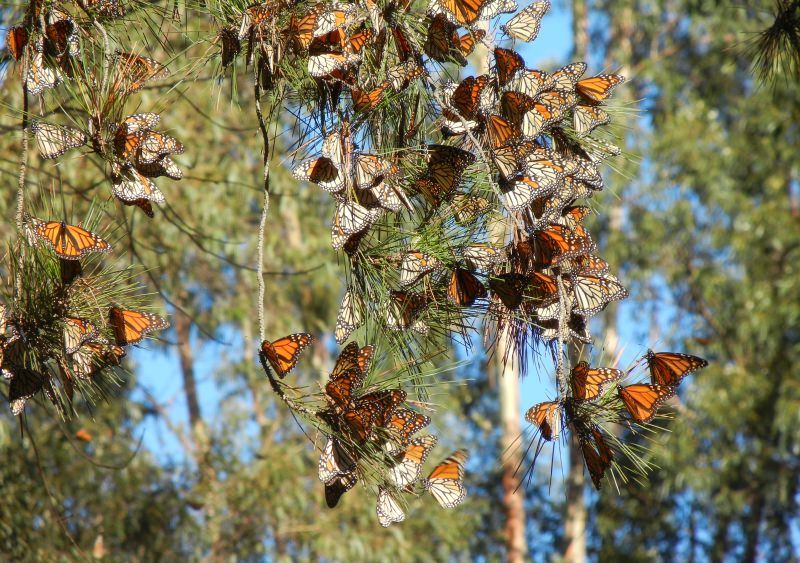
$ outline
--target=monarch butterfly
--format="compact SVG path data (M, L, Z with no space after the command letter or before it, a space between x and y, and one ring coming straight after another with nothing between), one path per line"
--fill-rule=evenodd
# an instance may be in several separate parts
M383 93L392 85L388 80L380 84L375 88L369 91L365 91L357 88L351 88L351 98L353 103L353 107L356 111L363 112L368 112L377 106L383 98Z
M507 91L502 94L500 101L500 105L502 114L506 118L519 129L523 121L525 114L536 106L535 100L528 95L512 91Z
M350 407L343 412L342 417L346 429L354 440L362 444L371 437L374 427L383 427L387 425L396 407L405 401L406 393L399 389L392 389L369 393L356 399Z
M154 202L159 204L164 202L165 198L163 194L150 179L136 169L130 166L126 166L117 174L112 174L112 191L115 196L124 202L129 203L145 200Z
M477 243L463 247L461 255L469 269L475 271L487 271L506 260L506 255L504 249L487 244Z
M363 29L346 38L344 46L345 52L359 54L365 45L374 38L375 34L373 30L369 29Z
M87 320L73 317L66 317L64 320L64 326L63 333L65 350L67 354L72 354L78 350L85 342L98 336L99 332L96 326Z
M219 30L217 37L221 45L221 63L224 68L230 65L241 51L241 40L239 39L237 31L231 26L224 27Z
M346 4L334 2L324 8L317 17L313 33L313 37L319 37L327 34L339 28L346 28L353 24L357 15L356 6L351 4Z
M376 511L380 525L385 528L396 522L402 522L405 518L405 514L400 506L387 489L383 487L379 487L379 491L377 499Z
M329 437L325 447L318 463L318 476L320 481L324 483L331 483L333 479L347 475L354 472L356 468L356 459L344 446L339 440L334 437Z
M453 217L458 224L463 225L469 224L473 221L480 215L487 211L490 207L489 201L482 197L456 193L453 197L451 208Z
M503 13L514 13L518 8L518 6L514 0L488 0L481 8L479 18L481 20L488 20L494 18Z
M539 0L534 2L522 10L508 21L501 29L506 35L524 42L530 42L536 39L539 32L543 16L547 13L550 8L550 4L549 0Z
M338 203L335 213L333 223L341 229L346 234L355 234L365 230L373 224L382 216L383 212L381 209L369 209L353 201L343 201Z
M468 26L479 19L480 12L487 0L430 0L428 7L428 12L432 15L443 14L450 21L455 24L462 26Z
M588 331L587 323L585 318L571 312L570 318L567 324L568 336L573 339L586 344L592 344L592 339ZM537 323L540 330L540 336L543 341L549 341L557 339L559 335L559 322L554 318L549 320L539 320Z
M296 179L303 181L309 181L316 184L324 190L333 193L343 190L345 186L344 176L329 158L324 157L308 160L303 162L291 172Z
M429 425L431 420L430 417L421 414L406 408L396 408L389 423L388 427L391 433L397 437L400 444L408 444L411 438L415 433Z
M453 508L463 502L466 496L466 489L463 483L464 465L469 455L467 451L460 448L435 467L427 479L423 480L423 485L432 495L443 508Z
M500 274L489 278L489 286L493 293L507 309L513 310L518 308L522 303L524 295L524 291L528 283L527 279L521 274L512 272Z
M29 35L25 27L21 26L11 26L6 33L6 45L8 51L17 62L21 58L29 39Z
M498 47L494 49L495 67L496 74L500 87L505 86L518 71L525 69L525 62L521 55L515 51Z
M333 250L338 250L343 249L349 256L353 256L358 251L361 242L368 232L366 229L358 233L351 234L345 233L338 223L335 215L331 230L331 242Z
M351 404L353 392L361 387L374 354L374 347L366 346L360 349L356 342L352 342L343 349L338 358L325 389L326 397L332 404L336 412L340 413Z
M492 160L500 173L503 179L507 180L516 174L521 169L521 162L530 150L532 150L538 145L533 141L512 142L501 147L496 148L491 151Z
M262 24L272 17L272 12L271 7L267 4L252 4L244 10L240 27L238 34L238 39L243 40L253 31Z
M363 322L362 303L359 294L348 289L345 294L340 306L334 332L337 343L342 344L349 336L353 331L360 327Z
M71 127L51 124L35 121L32 125L32 130L36 138L38 149L44 159L54 159L59 157L69 150L84 145L88 139L82 131Z
M535 241L541 249L544 255L541 258L544 263L560 263L562 260L579 256L586 254L594 250L594 244L590 239L583 237L579 237L562 225L554 224L550 224L544 229L538 230L532 235Z
M71 368L74 375L79 378L84 379L89 379L100 370L106 367L119 365L122 359L126 354L124 348L109 343L103 340L90 341L85 343L74 352L71 357L72 363Z
M478 110L481 99L481 93L489 83L489 78L486 74L476 77L470 76L461 81L454 91L449 101L450 105L458 114L454 119L464 119L469 120L474 118Z
M551 194L555 188L555 182L550 182L545 185L525 175L518 175L508 180L500 182L500 199L504 206L510 211L515 212L523 210L531 204L534 200L545 197Z
M549 401L537 404L529 408L525 415L525 419L530 423L536 425L540 434L545 440L550 441L555 440L559 435L561 430L563 411L560 401Z
M428 27L428 32L423 49L428 56L432 59L439 62L445 62L452 58L462 66L466 65L466 60L465 55L459 48L459 37L456 32L457 26L450 22L444 14L437 14L433 18Z
M412 285L426 275L437 269L440 265L439 260L434 257L422 252L416 251L408 251L403 254L400 266L400 285L405 286Z
M490 115L485 124L486 130L486 135L492 148L497 148L505 145L519 137L520 133L519 128L514 125L509 121L498 115Z
M32 95L38 95L46 89L55 88L61 80L61 75L59 71L44 66L44 62L43 53L39 50L42 45L40 38L38 46L32 50L32 53L29 59L29 67L25 76L25 86L28 92Z
M535 99L540 93L551 88L551 79L549 75L541 70L529 69L520 69L511 76L506 84L506 91L514 91L528 96Z
M487 295L487 291L484 285L477 279L473 273L468 270L460 268L455 268L452 273L447 294L449 298L459 306L466 307L472 306L476 300Z
M581 77L585 72L587 67L585 62L575 62L565 66L551 74L551 85L552 90L568 91L572 91Z
M675 395L676 390L676 386L649 384L635 384L626 386L618 386L618 393L626 408L634 421L643 424L652 420L662 403Z
M589 437L581 437L579 440L582 454L594 486L599 491L601 487L601 482L606 470L611 467L614 457L613 452L606 442L598 428L594 428L591 433L595 443L594 447L590 442Z
M120 0L86 0L86 6L90 9L97 9L97 13L100 17L107 18L122 18L126 13L126 9Z
M166 176L177 181L182 178L182 171L169 156L164 156L151 164L137 163L136 168L144 177L153 178L162 176Z
M387 72L387 79L391 84L392 88L396 91L401 91L408 87L410 82L421 76L425 76L427 72L415 59L409 59L407 62L391 67Z
M125 95L134 93L141 89L148 81L159 80L169 76L170 73L168 69L153 59L145 57L132 53L117 51L116 55L117 59L117 73L112 88L113 93L119 91L121 95Z
M329 508L335 508L343 495L355 486L357 482L357 474L354 472L347 475L336 478L330 483L325 483L325 497L326 503Z
M35 237L47 243L53 250L59 258L70 260L77 260L90 253L95 252L107 253L111 251L111 245L95 234L80 227L66 224L65 222L53 221L44 221L37 218L29 217L28 220L33 230Z
M689 374L708 365L707 361L696 356L685 354L666 352L655 353L649 349L645 357L649 367L651 375L651 380L654 384L672 386L676 386Z
M120 346L125 346L138 343L149 333L154 331L166 329L170 326L167 320L151 313L129 310L123 310L113 305L109 310L109 323L114 332L116 343Z
M411 440L403 452L397 456L395 465L390 468L389 475L392 482L400 489L413 484L419 477L423 465L431 449L436 445L438 438L433 435L427 435Z
M307 333L295 333L271 342L265 339L261 345L261 352L281 379L286 376L295 366L302 351L313 341L313 337Z
M394 40L394 44L400 61L404 62L410 59L417 52L409 41L407 36L399 26L392 26L392 35ZM374 28L378 27L373 23Z
M152 205L150 201L146 199L139 199L128 202L120 200L124 205L129 206L134 206L139 208L145 213L147 217L152 219L155 215Z
M599 107L579 104L573 108L573 127L580 137L587 135L597 127L609 122L610 118L608 114Z
M49 395L54 397L49 378L46 376L27 368L16 366L7 366L6 368L8 373L12 374L9 386L8 397L11 411L14 416L20 415L23 411L28 400L41 390L45 389Z
M624 374L621 370L612 368L590 368L587 362L581 361L571 370L570 383L572 391L572 395L575 399L583 401L593 401L600 397L607 385L617 381L622 378Z
M137 161L143 164L150 164L170 154L182 154L184 151L184 145L174 138L165 134L153 131L147 131L142 135L142 139L138 146Z
M364 189L374 187L387 174L392 170L393 166L391 162L376 155L366 154L357 154L354 159L355 161L355 183L357 188Z
M623 299L628 296L628 291L616 280L607 274L603 276L589 276L581 275L569 277L569 285L573 295L574 302L573 311L577 314L587 317L600 312L609 302Z
M397 331L411 329L423 335L427 335L429 331L428 325L419 317L429 302L426 297L418 293L402 291L390 291L390 302L387 311L387 327L391 330Z
M538 100L534 107L524 115L520 126L522 134L527 137L536 137L547 127L561 120L565 113L575 105L576 101L574 94L549 91L539 95Z
M527 284L523 292L523 296L531 300L536 302L535 305L540 306L557 300L558 296L558 288L557 283L554 278L541 272L533 272L529 279Z
M601 102L605 100L609 97L616 86L625 82L625 77L621 75L611 74L603 74L577 81L575 85L575 90L579 96L592 102Z
M52 55L56 57L60 57L68 54L74 56L79 53L79 48L77 36L77 30L73 19L65 12L56 8L51 11L47 17L47 23L45 27L45 35L47 39L47 51Z
M472 153L458 148L445 145L428 145L428 166L426 172L417 181L417 187L422 193L433 205L437 205L444 199L450 196L460 183L464 170L475 161L475 157Z
M561 270L566 272L571 264L572 267L571 273L594 276L602 276L608 272L609 266L607 262L597 256L590 254L579 256L568 261L559 263Z
M382 181L368 191L380 207L396 213L405 208L411 210L412 206L403 192L401 187L395 185L394 182L386 181Z

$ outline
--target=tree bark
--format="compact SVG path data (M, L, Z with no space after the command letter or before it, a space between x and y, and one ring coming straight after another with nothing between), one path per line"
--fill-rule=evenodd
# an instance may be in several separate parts
M178 343L178 350L190 424L193 435L196 434L198 427L203 425L198 395L193 363L193 356L190 341L191 320L182 311L177 311L174 317L175 327Z
M495 360L497 364L498 381L502 427L501 449L504 453L502 467L503 502L506 518L505 528L507 559L510 563L516 563L524 561L526 553L524 494L520 487L520 474L518 470L520 466L522 449L517 442L521 433L520 416L519 373L514 361L504 362L504 352L508 345L505 338L499 338L498 347L495 353Z

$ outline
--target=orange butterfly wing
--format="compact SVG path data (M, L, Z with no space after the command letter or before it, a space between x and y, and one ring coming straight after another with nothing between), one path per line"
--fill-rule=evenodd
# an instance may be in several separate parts
M558 437L562 424L562 407L560 402L556 401L550 401L537 404L530 408L526 413L525 418L528 422L537 426L542 437L546 440L551 441Z
M116 307L111 307L109 311L109 322L114 332L116 341L119 346L125 346L131 344L135 344L141 341L145 335L151 332L168 328L170 324L164 319L151 313L128 310L124 310Z
M675 387L649 384L634 384L618 388L619 395L634 421L644 424L650 421L654 418L657 411L663 402L675 395Z
M38 238L48 243L59 257L68 260L76 260L92 252L107 252L111 251L111 245L95 234L80 227L69 225L63 222L52 221L46 222L37 220L34 227L34 232Z
M582 361L572 369L570 381L574 398L583 401L592 401L596 399L603 393L604 389L608 384L620 380L624 374L621 370L610 368L590 368L588 362Z
M294 368L302 351L306 348L313 339L311 335L307 333L295 333L272 342L265 340L262 343L261 349L272 367L277 373L282 378Z
M682 379L691 373L708 365L708 361L692 355L666 352L656 353L649 351L646 356L651 374L651 380L654 384L663 385L678 385Z
M612 75L604 74L577 81L575 88L576 92L582 97L593 102L601 102L607 99L611 94L614 88L625 81L625 77L620 75L610 74Z
M473 305L478 298L485 297L487 293L485 286L478 280L471 271L460 268L456 268L452 274L450 283L448 287L448 297L458 305L467 307Z

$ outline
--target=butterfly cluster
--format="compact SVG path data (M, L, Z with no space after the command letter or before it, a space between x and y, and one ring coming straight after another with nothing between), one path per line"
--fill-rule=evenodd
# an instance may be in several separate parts
M467 451L459 450L437 465L426 479L420 479L423 465L439 439L434 435L414 436L430 424L431 418L404 405L407 394L399 388L381 389L364 389L376 349L370 345L361 347L355 342L351 342L341 351L322 392L323 406L315 411L314 416L322 422L327 439L318 464L318 475L325 488L325 503L331 508L336 507L342 496L354 487L365 470L363 466L378 461L381 480L379 485L376 510L380 524L385 527L405 519L405 514L397 498L402 493L413 494L417 484L430 493L442 507L453 508L462 502L466 495L463 479ZM300 355L313 339L308 333L295 333L273 341L263 340L259 354L262 365L271 379L273 371L281 380L294 368Z
M568 395L559 400L542 402L531 407L526 413L525 419L533 425L543 441L552 441L558 438L564 425L570 427L578 438L582 454L594 486L599 490L606 470L611 467L615 457L601 426L592 420L591 411L583 407L590 407L614 387L621 404L622 417L639 424L646 424L654 418L660 406L668 399L675 395L678 385L686 376L707 365L706 361L696 356L669 352L658 352L648 351L641 361L646 361L650 375L650 382L621 385L617 383L627 375L622 370L608 367L592 367L583 360L573 367L569 375L569 388Z
M58 382L71 401L76 382L93 380L104 369L119 365L126 353L124 347L140 342L148 333L167 328L167 321L150 313L124 309L112 304L105 307L92 307L93 319L84 317L74 309L85 310L82 293L92 291L91 284L84 279L81 259L93 253L111 252L111 245L96 234L81 227L60 221L48 221L25 215L25 232L31 244L40 244L52 251L59 263L59 280L51 285L52 294L48 294L49 311L32 314L15 300L13 310L4 305L0 306L0 368L9 385L9 400L12 413L17 416L22 413L28 400L42 390L54 405L61 407L61 399L54 389Z

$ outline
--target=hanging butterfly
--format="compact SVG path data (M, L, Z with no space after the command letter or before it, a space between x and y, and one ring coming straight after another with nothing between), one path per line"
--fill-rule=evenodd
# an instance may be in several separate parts
M423 295L415 292L397 291L390 291L390 301L387 310L387 327L391 330L398 331L411 329L423 335L427 335L429 331L429 327L420 316L428 304L428 299Z
M567 65L556 71L551 74L551 89L569 92L573 91L577 83L585 72L587 68L586 62L575 62Z
M587 362L581 361L571 370L570 383L573 398L582 401L594 401L602 395L607 385L621 379L624 374L621 370L612 368L591 368Z
M357 462L355 458L344 446L339 440L334 437L329 437L318 464L318 472L319 480L326 484L331 483L334 479L347 476L355 471Z
M261 352L277 375L281 378L285 377L295 366L301 353L313 340L312 334L304 333L295 333L271 342L265 339L261 345Z
M242 18L237 38L240 41L245 39L252 33L257 31L261 32L266 25L274 16L272 8L268 3L260 4L256 3L247 7L242 14Z
M498 47L494 49L495 71L497 76L498 82L501 87L506 85L517 72L525 69L525 62L521 55L515 51L508 49Z
M405 518L405 514L400 506L388 490L383 487L379 487L379 491L377 501L376 511L380 525L385 528L394 523L402 522Z
M24 26L11 26L6 32L6 43L7 49L16 62L21 59L29 40L29 34Z
M479 20L489 20L505 13L514 13L518 8L518 6L514 0L489 0L480 8Z
M423 485L443 508L453 508L461 504L466 497L466 489L463 483L464 465L469 455L467 451L460 448L435 467L427 479L423 480Z
M436 445L438 438L433 435L426 435L419 438L410 440L408 445L396 458L396 463L389 469L389 476L392 482L400 489L414 484L421 474L422 467L431 449Z
M543 439L550 441L554 440L559 436L562 426L563 411L562 404L558 401L550 401L537 404L529 408L525 415L525 419L530 423L535 425Z
M406 287L415 283L428 274L438 269L441 265L440 261L434 257L425 253L417 251L408 251L403 254L399 270L400 274L400 285Z
M475 162L475 157L472 153L458 148L445 145L428 145L428 164L426 172L417 179L416 185L419 190L432 205L437 206L444 200L450 197L461 182L462 176L467 167Z
M377 87L369 91L365 91L355 87L351 88L351 97L354 109L359 112L368 112L375 108L382 100L384 96L384 92L391 87L391 83L387 80L378 85Z
M465 120L471 120L475 118L480 107L482 91L489 85L489 79L488 75L483 75L476 77L470 76L462 80L454 90L449 100L449 106L455 111L455 115L448 116L449 110L446 108L443 112L445 116L454 121Z
M329 508L335 508L343 495L354 487L357 482L357 474L354 472L347 475L333 479L333 481L325 484L325 497L326 503Z
M400 407L396 408L388 425L388 429L398 443L405 445L409 443L411 438L415 433L429 425L431 420L429 417L408 409ZM393 442L387 442L387 449L393 451Z
M541 20L550 8L550 4L549 0L537 0L522 10L508 21L501 29L506 35L524 42L531 42L536 38L540 30Z
M654 418L659 407L668 399L674 396L676 392L676 387L666 385L644 384L634 384L626 386L618 386L618 392L620 397L633 420L641 424L648 423Z
M455 60L459 65L465 66L467 62L465 55L459 47L459 37L456 31L458 27L454 24L450 22L444 14L437 14L433 18L428 26L428 31L425 43L423 47L424 52L433 60L440 62L446 62L450 60Z
M354 400L351 406L342 413L345 431L358 443L365 443L372 435L375 427L385 427L390 421L395 408L406 400L406 393L399 389L393 389L373 392L362 396Z
M163 65L153 59L131 53L116 51L116 74L111 88L112 92L118 92L123 96L137 92L148 82L165 78L170 74L169 70Z
M447 293L448 297L459 306L464 307L468 307L473 305L477 299L486 297L487 291L485 287L476 277L473 273L468 270L457 267L453 270Z
M333 193L343 190L345 186L345 181L344 176L331 160L325 157L320 157L303 162L292 171L292 175L297 179L303 181L309 181L316 184L324 190Z
M681 382L683 378L697 370L707 366L709 362L696 356L685 354L666 352L655 353L649 349L645 357L648 364L651 376L651 380L655 385L676 386Z
M451 22L460 26L469 26L479 19L481 9L487 2L487 0L430 0L428 6L428 13L434 16L438 14L442 14Z
M353 331L360 327L363 322L363 303L358 293L348 289L345 294L340 307L335 327L335 337L338 344L344 343Z
M64 326L63 333L65 350L67 354L72 354L78 350L85 342L100 335L96 326L88 320L74 317L66 317L64 320Z
M489 286L495 298L496 296L507 309L514 310L518 308L522 303L524 296L524 291L529 283L527 279L524 275L517 273L512 272L495 275L489 278Z
M356 342L351 342L340 353L325 389L326 399L332 405L335 414L340 414L351 405L353 393L361 387L374 354L374 347L368 345L361 349Z
M44 221L40 219L28 216L28 222L36 238L45 242L50 246L59 258L70 260L77 260L93 252L107 253L111 251L111 245L95 234L80 227L66 224L62 221Z
M320 12L317 18L313 33L313 37L320 37L340 28L346 28L354 24L357 13L356 6L352 4L346 4L337 2L333 2L325 6L323 11Z
M30 369L17 366L3 366L12 376L9 385L8 398L11 411L14 416L18 416L23 412L27 402L41 390L45 390L49 396L55 398L49 378Z
M159 204L164 203L165 199L164 195L150 179L140 172L137 168L128 165L120 169L118 173L112 173L112 192L117 198L126 203L131 203L143 200Z
M461 256L464 260L467 267L473 271L488 271L497 265L503 263L506 259L506 255L504 249L487 244L481 243L475 243L463 247L461 251Z
M71 356L72 363L71 365L72 373L77 377L81 379L88 379L94 376L98 372L106 367L119 365L126 354L124 348L109 343L104 339L97 339L85 343L78 348Z
M374 187L387 176L397 172L397 168L392 162L377 155L359 153L354 156L355 165L354 167L356 187L363 190Z
M533 203L536 199L546 198L553 193L556 187L556 182L550 182L543 184L532 178L522 174L514 176L508 180L501 180L500 185L500 198L502 203L509 211L516 212L522 211Z
M125 16L126 10L121 0L85 0L86 7L91 10L96 10L97 15L103 18L120 18Z
M580 137L590 134L596 128L609 122L611 117L600 108L596 106L578 104L573 109L573 127Z
M600 490L602 479L606 470L611 467L614 457L613 453L599 429L595 428L591 431L591 439L595 440L593 446L588 436L583 436L579 437L579 442L582 454L594 486L596 490Z
M541 93L552 88L551 77L544 71L533 69L519 69L508 80L505 86L506 90L520 93L534 99Z
M29 49L30 55L24 83L28 93L34 96L41 94L46 89L51 89L56 87L61 81L61 73L56 69L46 67L44 63L43 53L38 49L42 48L42 42L40 37L38 45L32 49Z
M146 131L142 136L141 140L137 147L138 151L136 154L137 163L146 164L150 164L170 154L182 154L184 151L184 146L177 139L165 134L153 131Z
M413 80L426 75L428 71L414 59L410 59L405 62L388 69L387 74L387 79L390 83L394 91L399 92L407 88Z
M72 127L50 124L38 121L32 122L32 130L36 138L37 146L42 157L46 159L55 159L62 155L69 150L84 145L87 140L86 135L81 131Z
M567 333L566 337L587 344L592 344L592 338L588 330L586 319L571 312L567 325ZM536 322L540 330L540 338L544 341L548 342L557 339L559 335L559 323L557 319L541 320Z
M479 196L473 196L457 193L453 197L451 207L455 221L461 225L467 225L473 223L477 218L489 210L491 206L487 199Z
M379 208L373 209L369 209L353 201L341 201L337 205L333 221L333 224L340 229L346 234L351 235L361 232L368 228L380 219L383 214L383 210Z
M534 140L525 140L518 142L512 142L491 151L492 160L500 173L502 179L507 180L514 176L521 170L522 162L526 157L528 153L539 146Z
M228 26L220 29L218 33L217 38L221 46L221 63L223 68L227 67L234 61L236 57L241 51L241 41L238 36L238 34L234 27Z
M66 55L75 56L79 54L78 31L74 21L69 14L55 7L46 17L45 35L46 39L45 46L47 53L58 58L63 57Z
M182 171L172 159L168 156L164 156L159 159L149 164L145 164L140 162L135 165L137 171L147 178L153 178L165 176L175 180L180 180L182 177Z
M151 313L122 309L112 305L109 310L109 323L114 332L116 343L120 346L124 346L136 344L142 340L147 334L151 332L165 329L169 327L167 320Z
M609 302L623 299L628 296L628 290L609 274L603 276L589 276L581 275L568 277L568 284L574 300L573 311L577 314L587 317L594 315L601 311Z
M289 39L294 50L298 53L307 50L314 38L314 32L317 25L317 19L324 9L324 4L320 2L311 8L308 14L299 19L294 13L291 16L287 32Z

